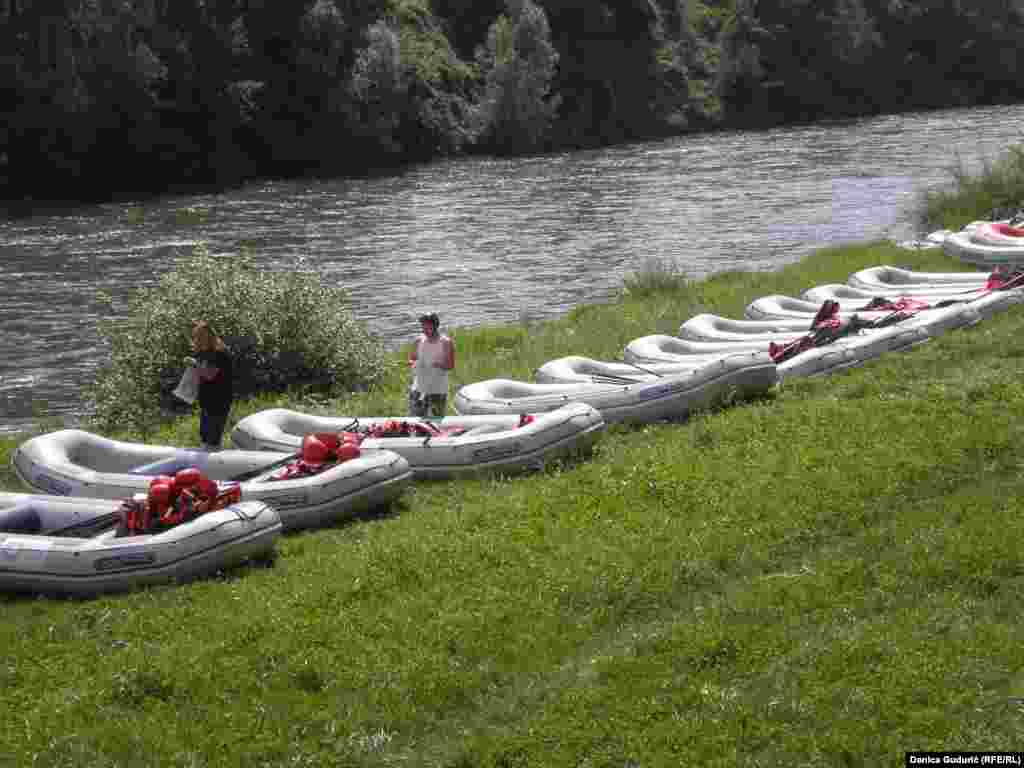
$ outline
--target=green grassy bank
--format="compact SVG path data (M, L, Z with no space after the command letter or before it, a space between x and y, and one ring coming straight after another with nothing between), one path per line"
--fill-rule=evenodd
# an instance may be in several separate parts
M240 569L211 580L86 601L0 596L4 619L0 626L0 766L438 766L449 767L899 766L912 749L1020 749L1024 723L1024 629L1019 618L1024 582L1020 496L1024 495L1024 386L1021 382L1024 312L1014 311L830 378L786 382L771 397L696 415L684 423L609 429L590 460L526 476L417 484L388 514L283 538L273 565ZM636 280L618 303L578 308L558 321L456 332L460 358L455 385L496 376L525 379L544 361L568 353L615 360L628 340L650 333L675 333L680 322L702 310L738 317L751 298L842 280L858 268L886 263L947 272L959 267L937 251L911 252L877 244L823 251L778 272L722 275L696 285L673 279ZM294 403L279 397L240 405L234 417L277 403L358 414L402 413L406 372L399 367L381 390L343 401ZM194 443L196 422L187 418L150 439ZM16 487L4 461L3 486Z

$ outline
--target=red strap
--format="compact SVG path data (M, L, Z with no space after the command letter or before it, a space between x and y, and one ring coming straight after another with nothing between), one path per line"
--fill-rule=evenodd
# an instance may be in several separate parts
M1007 274L1001 270L997 269L990 274L982 291L1010 290L1024 285L1024 271L1019 271Z

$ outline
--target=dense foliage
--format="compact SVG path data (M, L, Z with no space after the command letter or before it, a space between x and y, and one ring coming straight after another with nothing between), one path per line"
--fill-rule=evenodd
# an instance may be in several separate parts
M522 152L597 145L711 127L784 122L903 109L1018 100L1024 95L1020 41L1024 28L1022 0L656 0L640 4L623 0L300 0L174 0L0 0L0 198L105 198L122 193L162 192L179 185L223 185L263 175L354 173L459 152Z
M726 67L720 82L722 98L735 120L759 124L837 116L867 114L903 109L1013 101L1024 96L1020 75L1024 69L1019 41L1024 30L1024 4L1018 0L853 0L736 0L734 15L722 38Z
M306 385L329 391L359 390L385 377L390 367L381 344L351 315L345 290L326 284L318 273L301 267L282 273L261 271L248 255L214 256L201 247L182 260L153 287L137 290L124 317L106 320L100 330L110 350L109 364L100 372L91 394L98 428L108 429L132 428L144 431L155 423L184 369L184 358L192 354L189 337L193 320L207 319L228 345L234 360L236 393L243 395L261 391L281 390L292 385Z

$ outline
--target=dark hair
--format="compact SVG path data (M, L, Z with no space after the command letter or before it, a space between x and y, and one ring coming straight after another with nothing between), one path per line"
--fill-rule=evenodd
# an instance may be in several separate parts
M435 331L439 328L440 322L439 316L435 313L431 313L419 316L419 322L421 323L430 321L433 324Z

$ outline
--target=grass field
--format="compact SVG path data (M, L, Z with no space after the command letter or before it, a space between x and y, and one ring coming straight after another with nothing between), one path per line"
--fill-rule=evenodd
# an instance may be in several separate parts
M830 378L789 381L766 398L696 415L683 423L608 429L591 459L527 476L419 483L392 509L336 527L285 536L271 565L244 567L214 579L86 601L0 595L0 766L436 766L445 768L903 765L905 750L1021 750L1024 731L1024 558L1021 554L1024 447L1023 312L1012 312ZM941 254L874 244L825 251L777 272L721 275L697 284L655 268L631 280L620 301L580 308L553 322L454 331L460 358L454 386L494 376L528 379L537 365L566 353L615 360L628 340L651 333L675 333L679 323L701 310L739 318L750 299L843 280L857 268L886 263L948 272L958 267ZM403 413L406 373L397 365L393 380L375 392L321 403L270 397L237 406L234 419L274 403L358 415ZM196 419L170 424L150 442L195 443ZM2 442L2 486L17 489L7 459L16 441Z

